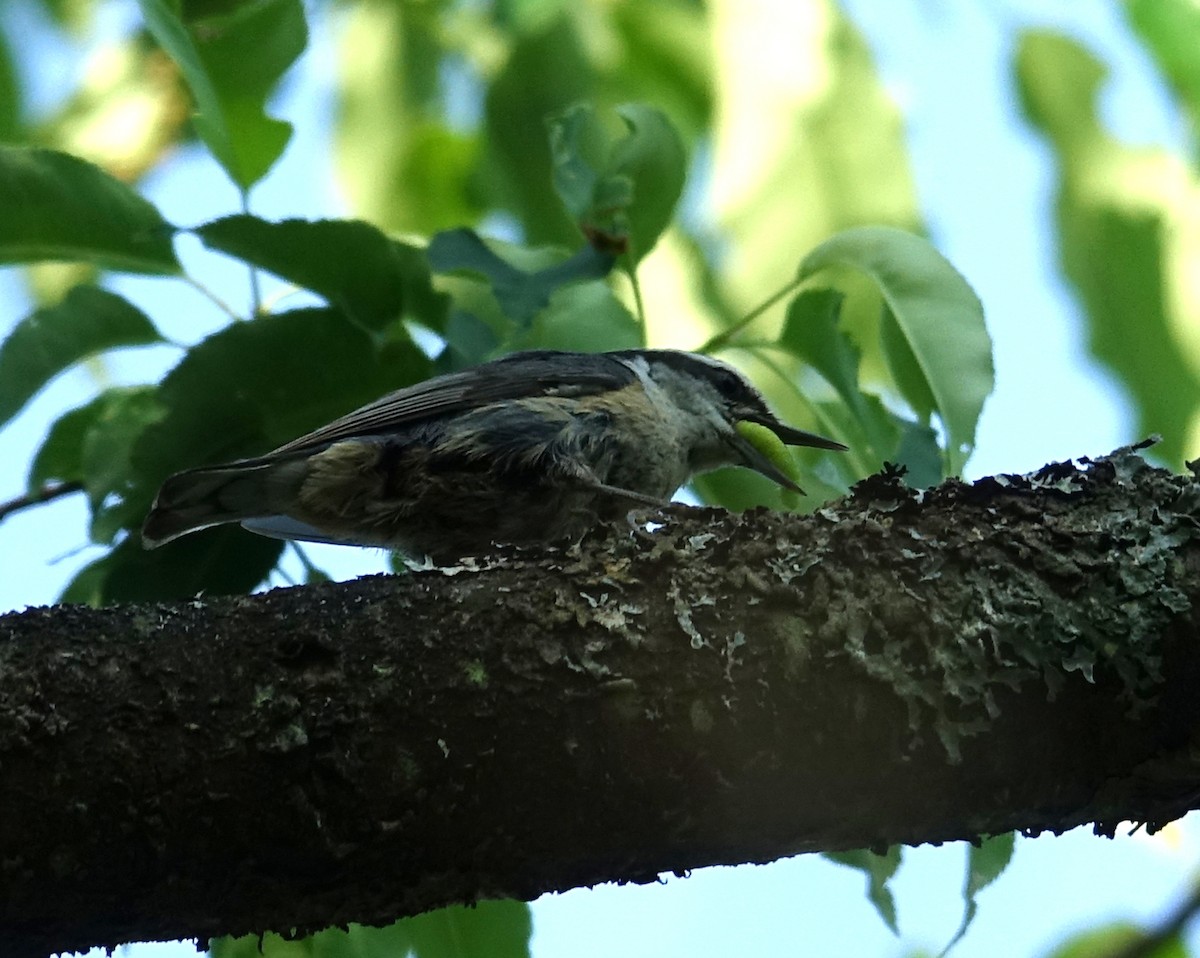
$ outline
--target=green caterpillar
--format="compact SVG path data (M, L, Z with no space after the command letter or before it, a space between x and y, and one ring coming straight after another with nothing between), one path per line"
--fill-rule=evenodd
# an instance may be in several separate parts
M787 477L798 484L800 476L799 466L789 447L769 428L754 422L742 420L736 423L737 432L760 452ZM783 505L788 508L793 508L800 504L800 494L788 489L781 489L781 497Z

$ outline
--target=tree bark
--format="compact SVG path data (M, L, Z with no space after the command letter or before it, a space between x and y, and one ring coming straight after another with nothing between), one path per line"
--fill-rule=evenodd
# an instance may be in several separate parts
M604 881L642 881L712 863L762 862L803 852L975 838L1016 829L1061 831L1089 821L1107 835L1124 819L1160 826L1200 803L1197 611L1200 601L1200 482L1149 467L1131 449L1107 458L916 492L891 475L876 476L810 516L703 509L667 514L653 532L608 531L570 551L507 554L463 567L161 606L34 609L0 618L0 953L15 958L136 940L382 923L450 902L536 895Z

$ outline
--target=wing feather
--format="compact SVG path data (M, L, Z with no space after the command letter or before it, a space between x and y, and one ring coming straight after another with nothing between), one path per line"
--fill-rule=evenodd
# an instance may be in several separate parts
M389 432L421 422L507 400L549 395L584 396L621 388L636 379L636 373L625 363L610 355L539 350L512 354L470 369L444 375L398 390L277 448L269 456L301 451L346 439Z

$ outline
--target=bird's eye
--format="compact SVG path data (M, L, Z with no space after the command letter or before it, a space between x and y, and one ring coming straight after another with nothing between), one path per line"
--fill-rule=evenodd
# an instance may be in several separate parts
M723 395L729 398L734 398L739 396L745 391L743 382L737 374L730 370L726 370L722 369L717 371L716 380L716 385Z

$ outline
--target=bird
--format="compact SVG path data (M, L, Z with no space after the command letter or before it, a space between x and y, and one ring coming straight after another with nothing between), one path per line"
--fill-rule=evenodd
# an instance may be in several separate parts
M662 507L692 476L725 466L747 466L795 493L803 491L741 427L766 428L783 444L845 451L843 443L786 425L772 413L761 393L733 366L709 355L668 349L630 349L598 353L540 350L518 352L400 389L258 457L186 470L166 478L144 523L141 540L148 550L217 524L238 523L252 532L283 539L377 547L440 563L451 563L504 546L578 542L593 527L625 517L637 507Z

